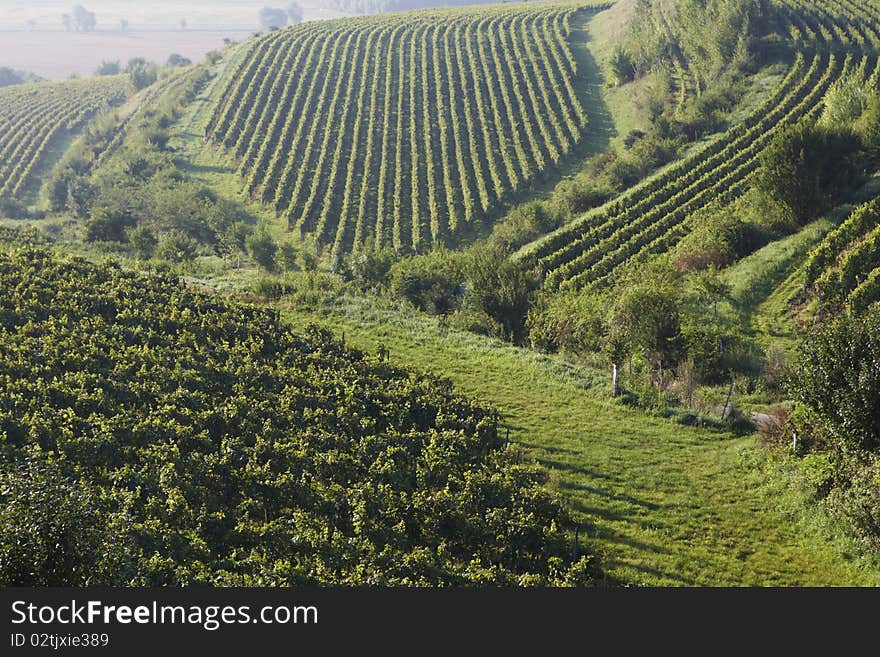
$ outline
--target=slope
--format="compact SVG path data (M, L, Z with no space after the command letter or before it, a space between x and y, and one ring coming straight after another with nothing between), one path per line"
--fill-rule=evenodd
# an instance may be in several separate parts
M585 524L587 544L604 555L606 572L626 583L644 585L848 585L880 583L880 567L840 558L847 545L804 505L805 496L785 473L785 465L773 464L755 445L755 437L738 438L706 429L684 427L604 400L609 381L603 373L572 367L562 361L477 336L451 331L433 318L349 297L329 305L296 302L283 308L283 317L297 326L316 323L342 333L348 342L369 349L390 348L390 359L449 378L457 388L500 409L516 443L552 473L552 480Z
M213 100L216 104L205 135L233 159L244 180L245 195L271 206L299 236L308 235L340 256L367 243L393 245L398 251L418 251L440 243L454 243L475 233L508 200L560 163L589 133L577 60L570 49L571 22L588 4L541 4L411 13L301 25L250 42L238 65L228 68Z

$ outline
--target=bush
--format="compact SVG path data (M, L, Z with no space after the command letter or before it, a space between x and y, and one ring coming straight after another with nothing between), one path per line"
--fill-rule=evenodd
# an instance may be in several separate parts
M560 182L555 189L553 195L553 202L560 213L567 216L580 214L605 203L615 194L615 190L605 178L599 179L587 174L580 174L573 179Z
M98 76L107 76L118 75L123 71L119 61L108 61L104 60L98 67L95 74Z
M260 268L271 272L276 270L276 256L278 252L278 245L269 233L263 230L259 230L247 238L246 243L247 252Z
M92 212L85 225L85 241L90 242L105 241L124 242L126 238L126 230L135 223L133 217L123 210L99 207Z
M128 242L140 260L147 260L152 257L158 244L158 240L153 232L146 226L141 224L127 231Z
M503 338L519 343L525 336L525 323L530 304L530 295L537 282L531 279L529 273L517 263L510 260L505 252L496 246L491 244L472 247L465 262L465 271L467 286L466 301L471 308L480 310L490 317L503 328Z
M108 511L97 492L82 481L77 482L67 479L56 464L28 460L16 466L6 464L0 474L0 584L36 587L126 585L132 574L126 548L128 541L122 519Z
M803 225L828 208L848 188L856 174L856 155L862 147L858 137L848 130L829 129L806 120L782 132L776 136L761 156L761 165L757 179L757 189L772 201L788 209L799 226Z
M11 197L0 197L0 217L3 217L11 219L25 219L29 218L30 214L25 204Z
M350 258L349 267L354 280L362 290L375 289L381 288L387 285L391 269L398 257L392 248L384 248L382 249L365 249Z
M594 353L602 349L604 337L607 331L608 299L603 295L586 292L551 295L529 311L527 323L531 348L547 353L558 351L574 354Z
M492 236L492 241L508 252L512 252L518 248L559 227L562 223L560 213L554 210L548 203L541 201L531 201L512 210L504 222L497 224Z
M136 58L129 61L125 69L125 73L129 75L133 85L138 90L143 89L153 84L158 79L158 67L154 64L147 61L141 58Z
M827 326L807 336L801 346L798 363L789 384L790 393L808 412L817 430L826 435L835 448L842 452L865 451L880 452L880 309L875 308L862 318L841 317Z
M158 243L155 253L156 257L174 263L182 263L189 262L195 259L198 248L198 243L191 237L182 231L178 230L170 230L162 235Z
M393 297L407 301L420 310L436 314L447 314L459 307L464 288L464 272L460 256L441 249L423 255L411 256L396 262L390 269L390 291Z

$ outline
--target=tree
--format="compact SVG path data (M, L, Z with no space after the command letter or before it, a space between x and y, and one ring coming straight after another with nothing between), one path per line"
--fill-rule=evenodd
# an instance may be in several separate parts
M158 244L158 240L152 231L145 224L141 224L129 230L127 234L129 243L139 259L143 260L147 260L151 258Z
M813 421L814 427L827 437L835 448L843 452L859 451L880 452L880 309L876 306L862 318L843 316L824 328L809 334L802 343L795 375L790 379L789 390Z
M75 5L71 14L62 14L62 22L66 31L73 31L86 32L93 31L96 26L96 17L94 13L87 10L81 5Z
M504 330L506 338L514 342L520 342L525 334L525 323L530 304L530 295L532 288L532 283L526 270L508 258L502 248L492 245L472 250L465 267L468 293L468 300L500 324Z
M101 76L106 76L117 75L121 73L122 69L119 61L110 61L104 60L96 71L96 75Z
M678 294L675 284L656 275L635 283L624 290L619 297L614 309L612 322L611 333L619 336L621 342L641 351L652 366L661 369L673 366L679 362L683 349L681 334L681 321Z
M301 6L297 2L292 2L288 4L286 11L290 24L297 24L302 22L304 17L304 12Z
M757 187L767 197L789 209L798 223L802 225L821 213L846 186L854 174L854 157L861 145L857 136L850 131L820 126L808 119L782 132L774 138L761 157L761 167L758 174Z
M158 77L158 67L154 64L142 58L132 58L127 65L125 71L130 77L133 85L139 90L147 87L154 83Z
M176 53L172 53L168 58L167 65L171 67L184 67L192 65L192 60L181 55Z
M192 261L196 255L198 247L198 243L191 237L182 231L178 230L170 230L163 235L159 241L155 254L159 258L172 262L181 263Z
M129 21L126 19L120 19L120 30L124 32L127 31L129 25Z
M279 29L287 25L288 19L288 14L285 10L267 7L264 7L259 14L259 19L261 27L265 29Z
M260 230L249 237L246 241L247 251L259 267L267 271L274 271L276 263L275 260L278 249L278 245L267 231Z

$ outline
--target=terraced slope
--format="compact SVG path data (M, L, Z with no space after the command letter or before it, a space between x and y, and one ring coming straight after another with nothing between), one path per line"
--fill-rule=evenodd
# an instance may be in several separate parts
M880 69L876 52L880 39L877 27L880 13L874 6L841 0L822 0L818 3L788 2L782 6L792 40L799 52L789 73L769 99L743 122L735 125L697 153L673 165L604 206L585 215L553 233L523 248L516 256L521 262L542 272L548 289L571 288L612 283L621 266L669 250L689 232L688 217L713 199L732 200L746 191L758 166L760 155L778 131L818 112L829 86L842 76L857 72L869 84L877 85Z
M806 284L818 295L822 306L845 306L859 312L875 302L880 302L880 199L875 199L854 209L850 216L839 226L828 234L823 242L811 253L806 266Z
M97 113L109 106L120 103L133 91L127 75L91 79L29 84L0 89L0 196L22 197L33 179L33 175L42 162L55 139L64 133L78 129Z
M569 47L570 19L584 6L543 4L425 12L304 24L257 39L232 73L205 135L236 157L248 195L270 205L288 221L289 228L331 246L337 256L370 242L415 251L453 240L556 162L587 134L588 119L576 92L577 65Z

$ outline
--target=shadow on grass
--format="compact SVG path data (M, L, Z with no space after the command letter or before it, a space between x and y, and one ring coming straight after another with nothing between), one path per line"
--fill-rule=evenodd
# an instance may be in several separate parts
M541 466L552 470L563 471L576 474L595 479L604 479L614 481L620 481L620 479L614 476L589 470L585 468L560 461L536 456L536 459ZM535 449L541 449L545 451L550 451L548 448L535 445ZM519 443L525 446L526 443Z
M560 483L560 487L567 490L574 490L581 491L596 495L642 508L651 511L659 510L662 506L655 503L646 501L627 495L623 495L606 491L589 485L564 481Z

